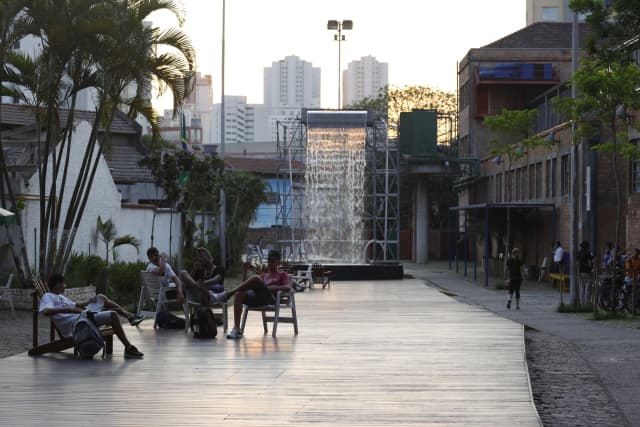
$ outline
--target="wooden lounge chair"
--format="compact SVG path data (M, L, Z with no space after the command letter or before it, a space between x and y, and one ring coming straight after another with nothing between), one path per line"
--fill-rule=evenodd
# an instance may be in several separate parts
M33 346L27 353L32 356L42 355L48 353L62 351L74 347L73 339L69 337L62 337L52 320L50 323L50 341L43 344L38 343L39 300L48 290L47 286L39 277L34 277L33 281L34 289L32 296L33 334ZM105 353L109 355L113 353L113 337L114 333L111 327L101 327L99 329L105 342Z

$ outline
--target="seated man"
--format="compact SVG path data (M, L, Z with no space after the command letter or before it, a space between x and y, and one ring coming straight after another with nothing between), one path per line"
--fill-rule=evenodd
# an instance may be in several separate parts
M224 291L224 283L225 269L221 266L219 261L215 262L207 249L203 247L196 248L196 258L191 273L181 269L180 276L186 287L193 289L199 289L204 297L208 297L208 292L211 291L217 293Z
M124 358L142 358L143 354L133 345L128 340L123 330L118 314L128 318L132 325L136 325L142 321L140 317L126 311L117 304L101 294L83 303L77 303L67 298L63 295L65 288L64 276L55 272L49 279L48 284L50 291L45 294L40 301L39 312L50 317L60 333L65 338L72 337L74 324L84 310L88 307L96 312L91 317L96 326L111 326L115 334L125 347ZM108 309L101 312L102 307Z
M159 276L162 276L162 280L165 285L169 287L175 287L176 291L176 298L179 303L185 302L185 300L180 279L177 276L170 265L166 262L167 258L166 254L160 254L158 249L154 247L150 247L147 251L147 255L150 262L147 266L146 271Z
M267 269L247 279L247 274L250 264L245 263L243 276L244 282L230 291L217 293L210 293L212 298L219 301L223 301L235 295L234 304L234 327L231 332L226 336L230 339L239 339L242 335L240 324L243 303L250 307L258 307L267 305L271 305L275 303L274 297L278 290L289 291L291 286L289 275L283 271L277 271L281 257L279 252L275 251L270 251L268 255Z

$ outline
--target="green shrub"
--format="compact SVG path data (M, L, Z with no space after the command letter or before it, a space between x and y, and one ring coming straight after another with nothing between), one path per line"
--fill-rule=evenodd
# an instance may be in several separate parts
M65 282L68 288L77 287L82 287L92 285L96 286L96 290L104 291L106 284L106 274L105 276L106 265L105 261L97 255L77 254L73 254L70 259L65 275Z
M139 296L141 286L140 271L146 268L146 262L125 263L121 262L117 262L109 265L109 284L108 295L113 299L123 306L134 307Z

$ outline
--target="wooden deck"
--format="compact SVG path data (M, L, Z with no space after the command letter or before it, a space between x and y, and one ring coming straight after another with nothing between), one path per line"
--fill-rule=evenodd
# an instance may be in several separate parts
M263 335L258 313L250 312L244 339L235 342L221 337L213 341L195 340L181 331L153 331L151 321L144 322L141 328L125 328L131 339L146 355L144 360L124 360L120 343L114 343L114 355L108 359L76 360L68 353L32 358L24 354L0 360L2 383L0 390L0 425L54 426L107 425L127 426L202 425L277 426L285 425L358 426L541 426L531 398L525 362L522 327L480 309L457 302L415 279L391 282L333 282L330 290L315 290L296 294L301 334L294 337L291 324L280 325L277 339Z

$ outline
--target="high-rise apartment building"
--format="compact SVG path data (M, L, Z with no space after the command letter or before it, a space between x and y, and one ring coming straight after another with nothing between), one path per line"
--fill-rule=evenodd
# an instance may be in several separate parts
M312 66L312 63L305 61L294 55L272 63L272 67L265 67L264 72L264 104L273 107L285 107L283 106L306 108L320 108L320 93L321 89L320 76L320 68Z
M343 84L342 105L346 106L362 100L366 98L376 97L379 93L388 83L388 64L384 63L378 62L375 57L369 55L349 63L347 70L343 71Z
M526 22L527 26L537 22L573 22L573 12L569 7L570 0L526 0ZM611 6L612 0L600 0L606 7ZM579 21L584 22L584 16L579 14Z
M235 96L225 95L224 99L225 103L224 122L225 127L224 131L225 139L225 144L229 144L247 142L246 114L247 104L247 100L246 96ZM212 112L213 132L213 144L221 144L221 104L215 104Z

